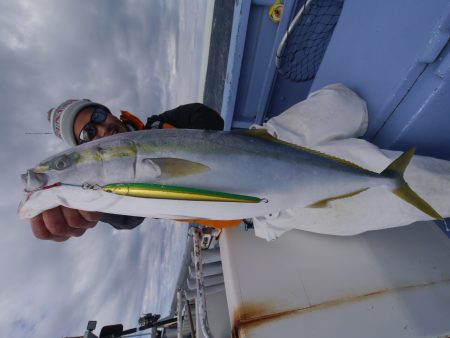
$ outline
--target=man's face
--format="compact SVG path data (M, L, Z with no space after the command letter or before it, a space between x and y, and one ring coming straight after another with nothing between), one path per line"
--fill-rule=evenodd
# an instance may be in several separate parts
M128 131L122 122L118 118L109 113L106 119L103 123L98 124L94 124L96 131L96 135L92 140L101 138L119 133L127 132ZM79 137L81 131L91 120L91 116L96 107L87 107L79 112L75 118L73 128L74 134L78 144L82 143Z

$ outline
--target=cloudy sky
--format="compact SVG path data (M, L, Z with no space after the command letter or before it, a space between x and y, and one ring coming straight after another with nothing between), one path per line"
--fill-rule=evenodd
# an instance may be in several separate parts
M171 299L178 263L186 238L186 229L183 225L165 224L151 220L132 231L113 231L109 225L100 224L82 237L62 243L39 241L32 236L28 222L17 219L16 212L22 189L19 174L65 146L50 135L31 135L26 133L49 131L46 115L47 110L69 98L87 98L108 105L114 113L124 108L143 118L186 103L199 100L200 76L205 24L209 9L205 0L124 1L112 0L18 0L12 1L0 0L0 68L1 121L0 125L1 161L0 224L1 228L0 333L1 337L57 337L83 334L88 319L99 320L99 326L122 322L127 328L134 326L140 313L166 311Z

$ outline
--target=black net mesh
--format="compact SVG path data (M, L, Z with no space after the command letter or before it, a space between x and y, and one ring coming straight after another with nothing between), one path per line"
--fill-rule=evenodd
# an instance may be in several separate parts
M297 82L306 81L314 78L325 52L327 46L329 42L336 24L340 15L344 0L312 0L306 2L292 22L287 32L278 49L276 59L276 65L279 72L286 78L292 81Z

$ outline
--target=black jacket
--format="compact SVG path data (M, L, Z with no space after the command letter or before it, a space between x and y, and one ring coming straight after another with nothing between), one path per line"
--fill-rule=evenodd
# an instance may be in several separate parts
M171 110L165 112L159 115L155 115L149 118L145 126L145 129L155 129L162 128L164 123L168 123L176 128L185 129L199 129L222 130L224 126L224 121L216 111L200 103L193 103L191 104L183 105ZM110 214L105 213L100 221L111 224L115 229L131 229L137 226L143 222L144 218L140 217L120 215Z

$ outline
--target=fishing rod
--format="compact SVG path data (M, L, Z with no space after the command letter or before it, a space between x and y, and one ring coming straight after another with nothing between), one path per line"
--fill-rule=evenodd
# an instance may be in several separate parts
M26 132L23 134L28 135L50 135L53 133L49 132Z

